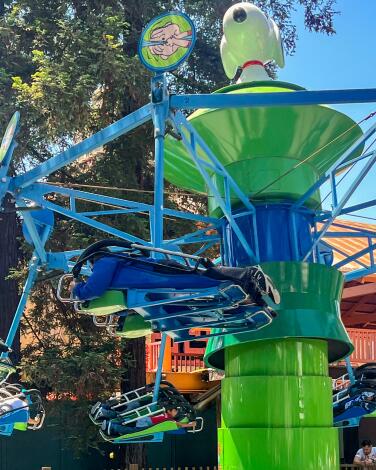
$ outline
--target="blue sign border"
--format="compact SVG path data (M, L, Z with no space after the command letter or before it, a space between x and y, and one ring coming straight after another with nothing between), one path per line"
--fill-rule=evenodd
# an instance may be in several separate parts
M170 71L175 69L179 67L189 56L192 52L197 38L196 29L194 24L190 17L183 13L179 11L171 11L162 14L156 17L149 21L143 30L140 39L138 43L138 55L142 64L148 69L154 72L158 73L162 73ZM143 46L142 45L144 41L144 36L149 29L153 26L154 23L167 16L171 16L172 15L176 16L176 15L180 16L186 20L190 24L191 28L192 35L191 44L187 50L186 54L182 57L179 61L172 65L164 67L154 67L145 61L143 57L142 50Z

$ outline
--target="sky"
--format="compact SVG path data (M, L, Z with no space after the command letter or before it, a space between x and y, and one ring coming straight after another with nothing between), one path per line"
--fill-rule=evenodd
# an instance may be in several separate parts
M299 38L295 54L286 58L285 68L278 71L278 80L295 83L311 90L329 89L376 88L376 31L375 27L376 9L376 0L338 0L336 9L341 13L335 17L336 35L329 36L308 31L304 28L302 12L298 11L293 19L297 26ZM350 205L376 198L376 165L363 182L349 202ZM376 111L376 103L369 104L357 104L334 106L338 110L347 114L357 121L362 119L371 112ZM376 206L358 214L375 218L375 222L369 219L368 223L376 223ZM355 172L355 167L341 183L342 191L346 189ZM367 121L363 130L376 122L376 117ZM359 162L356 168L361 168L363 164ZM322 192L326 195L326 189Z

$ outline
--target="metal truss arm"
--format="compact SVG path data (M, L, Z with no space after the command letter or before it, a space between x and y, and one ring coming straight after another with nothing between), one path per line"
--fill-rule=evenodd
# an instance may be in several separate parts
M126 210L132 209L136 212L150 212L154 210L153 205L102 195L87 192L44 183L35 183L29 186L17 194L18 198L29 199L33 201L37 201L43 205L41 198L48 194L55 193L60 194L69 198L71 203L79 199L99 204L103 203L117 207L118 209L123 208ZM178 218L218 225L218 220L214 218L201 215L164 208L163 213L164 215ZM93 212L93 215L106 215L100 211ZM72 210L76 211L76 207L71 207ZM88 215L83 212L82 214Z
M257 235L255 221L253 221L253 226L255 237L255 242L256 254L249 245L240 228L236 222L231 210L231 189L251 214L255 214L255 208L233 179L228 173L223 165L217 159L205 142L202 138L181 113L171 114L171 119L182 138L184 144L211 192L226 218L232 226L235 233L246 252L253 262L258 262L259 255L258 250ZM209 160L211 170L223 177L224 185L224 199L221 195L218 189L213 183L211 178L206 169L208 163L197 155L197 145L204 151L206 156ZM188 132L189 138L186 136Z
M305 194L298 199L292 207L297 208L302 206L328 179L332 179L336 172L355 162L348 162L348 165L346 165L346 161L351 155L354 152L362 146L365 141L373 135L376 131L376 124L375 124L369 128L366 133L359 138L355 143L351 145L349 149L345 151L342 155L324 174ZM371 158L375 155L376 151L374 151L366 154ZM367 158L364 155L363 158Z
M340 216L353 213L376 205L376 199L373 200L347 207L341 210L338 216ZM319 222L324 221L331 217L332 213L329 211L318 216L315 220ZM356 228L352 227L350 227L354 230Z
M373 157L369 160L356 179L352 183L344 195L341 200L333 210L331 218L327 221L322 229L321 229L311 247L303 259L305 262L309 256L329 229L332 224L334 220L339 214L356 189L372 167L376 161L376 153L375 151Z
M151 116L152 105L148 104L143 107L112 124L90 137L62 152L53 157L29 171L21 175L14 178L12 184L12 189L23 188L48 175L76 160L82 156L100 147L150 120Z

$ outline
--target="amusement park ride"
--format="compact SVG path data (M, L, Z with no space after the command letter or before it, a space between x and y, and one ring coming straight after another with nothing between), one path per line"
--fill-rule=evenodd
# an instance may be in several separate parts
M376 102L376 89L307 91L298 85L271 80L264 65L273 60L281 67L285 64L278 26L252 3L242 2L232 6L225 14L221 54L227 76L232 79L240 68L239 82L208 95L173 95L169 93L167 74L181 64L194 49L196 34L193 22L181 12L165 13L148 24L140 39L139 56L144 65L154 73L151 83L151 102L134 112L23 174L9 177L8 170L16 143L19 115L15 113L6 131L1 147L1 201L7 193L12 196L23 219L25 237L34 247L27 280L6 341L8 347L12 344L30 292L39 272L53 270L91 276L87 256L106 245L116 254L153 260L169 259L181 264L176 270L200 273L205 251L215 245L220 245L220 257L216 265L243 267L258 265L273 279L282 297L279 306L268 302L276 317L267 309L250 304L244 291L236 283L225 280L212 287L181 283L178 287L159 287L153 284L106 292L102 297L86 302L64 296L64 279L60 285L61 299L74 303L78 314L91 315L113 333L130 338L158 331L162 333L159 367L150 401L147 405L153 414L158 407L164 346L168 335L177 342L187 341L191 328L211 328L206 353L206 364L226 372L222 384L222 426L219 430L219 460L222 469L298 469L303 460L307 469L334 469L339 467L337 430L333 426L332 386L327 364L350 355L353 347L340 318L339 304L344 282L376 272L374 256L376 232L358 230L358 236L368 240L367 247L335 263L330 255L332 226L344 227L335 237L349 237L345 222L340 217L376 205L376 199L349 207L349 200L376 161L376 151L372 149L376 123L364 131L349 117L325 105L332 104ZM54 172L148 121L153 121L155 144L155 180L153 205L48 184L43 180ZM49 252L44 246L53 233L54 213L90 226L109 235L111 239L83 251ZM208 216L168 209L164 206L164 179L187 191L208 195ZM144 240L95 219L102 214L149 214L150 240ZM164 239L164 217L190 220L201 224L199 230L174 239ZM332 208L323 210L320 188L330 182ZM337 187L344 170L352 172L351 183L342 195ZM98 211L78 212L76 202L82 199L99 205ZM159 443L167 429L162 425L153 432L145 433ZM203 246L195 255L183 254L182 247L199 243ZM355 261L360 268L342 274L338 269ZM14 368L2 353L2 367L5 376ZM135 442L144 435L122 436L116 442ZM172 268L159 276L182 276ZM355 425L359 420L351 416L344 425ZM117 208L103 210L101 204L113 205ZM187 118L182 111L197 110ZM358 261L367 254L369 262Z

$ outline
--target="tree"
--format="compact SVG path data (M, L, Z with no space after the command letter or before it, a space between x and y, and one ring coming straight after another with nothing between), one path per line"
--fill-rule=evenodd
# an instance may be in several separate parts
M17 172L43 160L136 109L148 101L150 75L142 66L137 57L137 43L144 24L162 11L176 8L186 11L198 25L198 39L194 52L186 64L172 74L171 87L174 91L208 92L227 83L221 64L218 49L223 12L233 3L229 0L187 2L182 0L91 0L9 0L0 3L0 123L4 125L15 108L21 110L22 122L12 173ZM39 284L33 297L34 306L27 315L24 327L28 333L32 329L33 341L24 352L23 365L29 378L62 399L70 393L84 400L95 394L104 395L120 378L113 353L116 344L90 326L87 320L74 314L56 301L53 284ZM109 186L111 190L101 190L114 196L136 198L141 201L152 202L152 195L146 191L153 190L152 131L150 124L109 144L95 154L53 174L49 181L65 184ZM294 53L297 33L290 16L298 6L304 9L307 29L333 34L334 0L260 0L255 3L275 18L281 29L287 53ZM54 249L82 248L103 235L93 230L58 218L54 234L48 246ZM144 375L144 341L137 341L123 345L123 383L130 387L140 386ZM142 237L149 237L146 219L130 216L125 220L117 215L110 220L116 226ZM9 264L16 265L16 249L13 244L11 262L5 264L0 261L1 275L6 276ZM1 245L10 247L10 239L14 240L14 232L0 231ZM101 383L97 374L93 382L87 381L98 365L102 366L107 365L100 372L106 383ZM142 463L142 448L132 455L137 463ZM85 389L79 388L77 369L81 372ZM64 383L56 377L56 369L64 371ZM179 229L169 222L168 229L172 234ZM125 191L120 188L131 188L138 193ZM81 207L91 207L86 201ZM13 305L7 316L13 315Z

